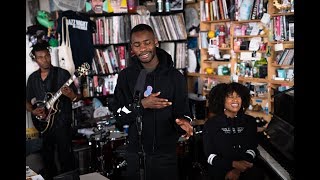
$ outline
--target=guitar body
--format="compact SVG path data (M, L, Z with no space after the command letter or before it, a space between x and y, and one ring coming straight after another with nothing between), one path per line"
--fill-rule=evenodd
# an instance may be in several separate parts
M33 106L33 108L44 108L46 116L44 117L40 117L32 115L32 120L35 127L38 131L42 134L46 131L51 128L54 122L55 118L55 116L58 110L58 106L59 100L56 100L53 106L48 109L46 106L47 101L43 100L45 101L37 101ZM53 96L51 93L47 93L45 99L49 99Z

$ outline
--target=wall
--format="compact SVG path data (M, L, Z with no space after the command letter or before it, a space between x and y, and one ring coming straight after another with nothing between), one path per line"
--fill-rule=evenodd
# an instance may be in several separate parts
M27 28L35 23L35 16L37 12L39 9L39 1L37 0L26 0L26 30L27 32ZM29 54L31 50L31 48L29 48L29 43L28 36L26 36L26 83L29 76L32 72L38 68L38 65L34 62L33 62L29 56ZM31 117L31 113L30 113L26 111L26 128L29 128L34 127L32 121ZM42 0L40 1L44 1L46 0Z

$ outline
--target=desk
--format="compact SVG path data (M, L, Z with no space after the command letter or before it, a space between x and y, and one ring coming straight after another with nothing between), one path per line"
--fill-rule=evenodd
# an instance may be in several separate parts
M44 180L44 178L40 175L39 175L33 171L33 170L28 167L30 166L26 166L26 180Z
M103 176L100 174L96 172L92 173L80 175L80 180L110 180L104 176Z

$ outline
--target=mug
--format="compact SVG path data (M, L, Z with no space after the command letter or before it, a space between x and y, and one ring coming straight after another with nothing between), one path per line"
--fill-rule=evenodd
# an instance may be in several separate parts
M284 69L279 68L281 69L277 69L278 76L279 78L283 78L286 79L286 70Z

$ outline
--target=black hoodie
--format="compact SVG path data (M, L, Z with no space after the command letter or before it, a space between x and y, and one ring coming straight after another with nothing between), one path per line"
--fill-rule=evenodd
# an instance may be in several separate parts
M204 150L205 156L209 165L209 172L212 176L219 177L218 179L224 179L226 173L232 169L232 161L246 160L247 161L252 162L258 154L257 148L258 144L257 139L257 125L254 117L242 113L238 113L236 117L232 118L228 117L224 114L214 116L207 120L204 125L203 132L203 140Z
M158 97L165 98L172 102L172 105L161 109L144 109L141 105L142 123L142 140L144 147L146 153L154 152L173 153L176 151L176 144L180 135L185 133L175 122L175 118L182 118L185 116L190 116L186 81L185 77L179 71L173 67L173 62L171 57L168 53L157 47L156 52L159 62L159 63L155 70L147 74L146 81L144 85L144 90L146 90L148 85L152 87L152 93L161 92ZM127 124L129 125L129 131L128 140L129 138L128 152L138 152L139 148L138 133L136 124L137 110L133 108L132 104L133 102L134 89L139 73L143 68L138 57L135 56L130 59L130 66L120 72L118 78L113 101L111 107L116 118L116 123L118 127L122 127L122 125ZM124 109L128 109L130 111L125 111Z

